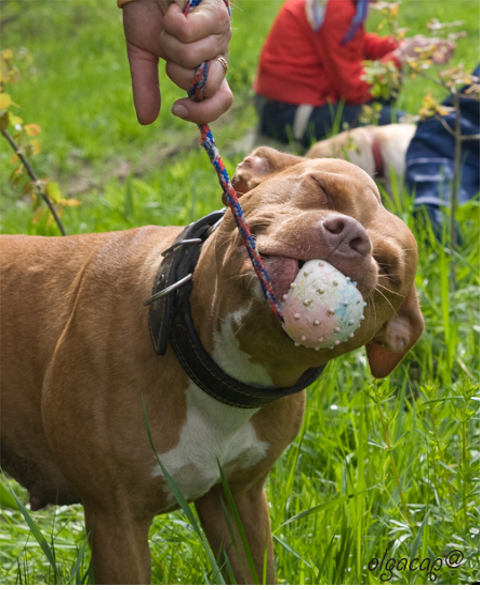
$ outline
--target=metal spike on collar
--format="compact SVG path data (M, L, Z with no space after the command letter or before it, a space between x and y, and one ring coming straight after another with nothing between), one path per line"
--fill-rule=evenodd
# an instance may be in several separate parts
M191 273L186 276L175 283L169 286L147 299L144 303L145 306L148 306L155 301L165 296L169 293L176 290L180 287L188 282L192 279L193 274Z

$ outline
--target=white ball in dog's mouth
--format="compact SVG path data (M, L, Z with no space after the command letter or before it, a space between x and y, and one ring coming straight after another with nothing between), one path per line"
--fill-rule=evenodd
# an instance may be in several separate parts
M303 346L317 350L334 347L352 337L364 318L364 309L366 305L360 292L356 287L356 283L342 273L326 261L318 260L309 260L303 265L287 293L283 295L282 306L281 310L284 318L283 326L286 332L294 341L297 346Z

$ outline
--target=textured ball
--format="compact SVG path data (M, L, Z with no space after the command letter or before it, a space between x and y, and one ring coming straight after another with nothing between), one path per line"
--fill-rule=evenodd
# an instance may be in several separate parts
M300 345L318 350L328 348L332 348L352 337L364 318L363 313L366 304L355 283L326 261L316 260L311 260L306 262L297 275L288 292L283 296L282 307L282 313L285 321L283 326L288 335L294 340L296 345Z

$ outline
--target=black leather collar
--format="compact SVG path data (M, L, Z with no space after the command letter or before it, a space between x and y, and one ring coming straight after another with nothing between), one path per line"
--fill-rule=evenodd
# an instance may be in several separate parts
M213 360L204 348L196 331L192 319L189 299L192 288L191 278L199 257L202 245L224 216L224 210L211 213L185 228L177 237L171 247L166 250L154 282L151 296L145 305L150 305L149 320L149 328L155 352L164 356L169 340L183 368L192 380L207 394L221 402L231 406L246 408L257 408L272 402L285 396L297 393L313 383L322 373L324 366L313 368L306 371L295 385L285 388L272 388L251 386L240 382L225 373ZM173 286L173 291L168 289Z

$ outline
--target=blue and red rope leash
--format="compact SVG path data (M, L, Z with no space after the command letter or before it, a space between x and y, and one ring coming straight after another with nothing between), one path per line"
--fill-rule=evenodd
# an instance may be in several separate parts
M284 319L275 297L271 282L264 266L252 235L246 221L236 192L230 181L227 171L216 146L210 127L206 125L198 125L201 136L200 143L207 153L211 162L217 173L222 190L227 197L228 203L239 229L242 240L247 250L257 276L261 284L262 290L266 299L275 315L283 322ZM192 85L188 95L197 102L201 102L204 97L204 89L207 79L209 67L205 61L197 67ZM194 8L200 4L202 0L189 0L184 10L185 16ZM230 12L229 0L225 0L225 3Z

